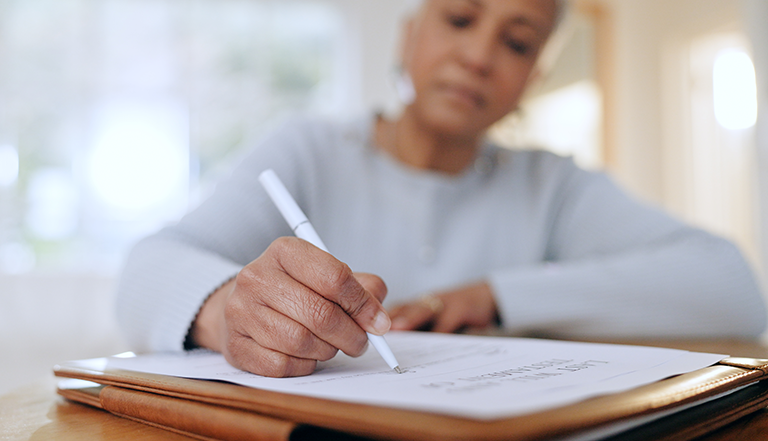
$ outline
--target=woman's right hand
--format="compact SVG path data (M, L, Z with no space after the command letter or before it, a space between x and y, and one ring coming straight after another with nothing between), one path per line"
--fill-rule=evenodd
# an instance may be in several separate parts
M260 375L278 377L307 375L314 371L317 361L329 360L340 350L351 356L360 356L367 347L367 331L381 336L390 329L391 322L381 303L386 294L386 286L380 278L371 274L353 273L347 265L337 260L333 256L298 238L284 237L275 240L261 256L244 267L235 278L216 291L203 305L191 330L193 340L196 344L222 353L232 366Z

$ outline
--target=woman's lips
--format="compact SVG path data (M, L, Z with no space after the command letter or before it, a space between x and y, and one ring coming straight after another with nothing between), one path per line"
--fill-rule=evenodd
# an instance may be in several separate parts
M456 100L464 102L473 107L480 108L484 107L485 103L484 97L474 89L469 87L453 84L444 84L442 88L449 96Z

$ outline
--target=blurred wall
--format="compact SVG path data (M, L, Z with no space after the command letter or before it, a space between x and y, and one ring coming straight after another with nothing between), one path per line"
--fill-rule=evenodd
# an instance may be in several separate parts
M759 207L758 218L760 248L763 256L768 256L768 25L768 0L742 0L744 15L747 19L747 27L752 43L752 48L756 72L758 99L758 119L755 136L756 136L757 161L756 165L757 173L758 198L757 203ZM768 260L764 258L762 270L764 275L768 275Z
M51 274L47 275L0 275L0 395L8 391L51 374L54 364L67 360L98 357L119 353L128 350L120 335L113 317L114 306L114 279L104 276Z
M602 10L602 52L598 51L598 62L608 66L604 78L607 126L605 144L606 168L625 188L642 199L662 207L685 221L731 239L739 245L753 265L762 269L767 248L758 244L764 228L758 223L758 182L766 174L754 167L756 153L754 136L764 127L728 131L718 125L708 106L712 107L712 71L701 63L700 48L715 41L744 41L748 53L747 20L753 20L755 28L764 28L766 22L757 11L765 7L765 0L744 0L752 9L749 13L738 0L573 0L579 3L598 5Z
M360 94L360 108L354 109L357 113L374 109L390 109L398 105L392 84L391 75L398 62L399 35L405 12L410 0L325 0L331 3L340 5L347 15L350 26L350 52L354 54L360 69L360 83L351 85L350 92Z
M741 26L741 17L738 3L732 0L602 0L603 6L612 14L613 26L613 58L615 62L613 77L615 96L615 139L611 140L613 162L607 165L615 177L631 191L645 199L672 209L668 196L673 192L674 181L670 182L670 173L666 172L665 161L669 160L664 148L667 143L664 138L674 134L664 133L664 119L665 113L663 64L666 48L687 37L718 29Z

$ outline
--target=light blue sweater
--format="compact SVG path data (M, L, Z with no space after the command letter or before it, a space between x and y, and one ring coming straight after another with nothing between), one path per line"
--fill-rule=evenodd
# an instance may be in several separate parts
M580 170L571 160L541 151L509 151L486 143L472 167L456 177L408 168L375 148L371 140L373 117L342 124L308 119L293 120L257 146L203 204L170 227L138 243L128 257L119 288L118 317L136 350L179 350L192 321L205 299L249 262L258 257L275 238L292 233L256 179L261 170L273 167L302 207L332 253L355 270L380 275L390 288L385 306L410 299L425 292L487 279L495 293L503 326L512 333L542 332L573 337L670 337L755 336L764 331L766 316L762 295L743 257L733 244L686 225L625 195L603 174Z

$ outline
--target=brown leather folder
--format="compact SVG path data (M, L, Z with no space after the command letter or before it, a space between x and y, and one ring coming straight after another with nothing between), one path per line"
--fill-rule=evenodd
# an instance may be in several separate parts
M596 397L573 404L530 414L494 420L477 420L425 412L350 403L268 391L221 382L189 379L129 371L104 369L105 363L100 359L71 362L55 366L55 376L91 381L98 384L90 387L72 387L61 385L58 392L68 399L103 409L117 415L202 439L233 440L366 439L430 441L437 440L559 440L563 439L688 440L722 426L768 405L768 366L768 359L728 358L718 364L624 392Z

